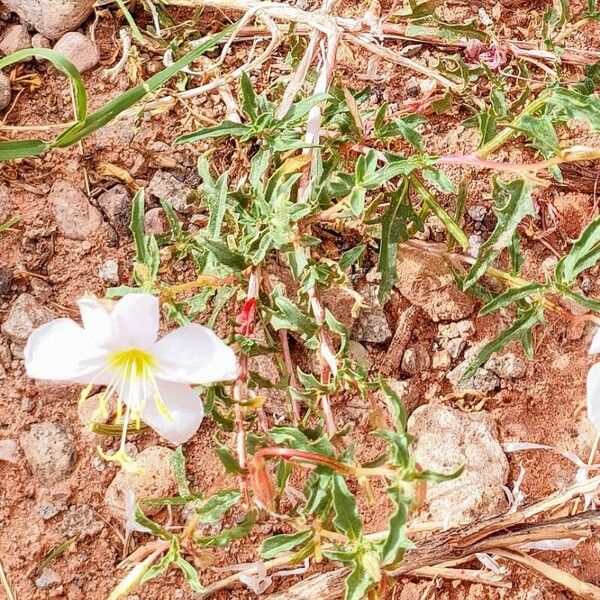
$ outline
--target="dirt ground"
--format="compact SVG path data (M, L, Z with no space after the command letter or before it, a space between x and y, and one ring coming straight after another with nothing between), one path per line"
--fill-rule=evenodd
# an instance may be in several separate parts
M218 93L177 104L161 114L143 114L118 120L73 148L0 166L0 222L17 213L21 221L0 237L0 264L13 271L11 289L0 298L0 322L4 321L18 295L28 292L58 316L78 317L75 302L84 292L103 295L107 284L99 276L99 267L111 258L118 262L120 283L131 284L132 240L116 233L106 224L86 240L65 239L58 231L47 197L54 180L65 180L84 191L94 205L100 193L120 181L106 173L105 162L126 170L138 186L147 184L157 169L166 168L190 185L197 185L196 159L210 144L172 149L173 138L192 129L190 114L209 122L223 116L224 108ZM21 452L17 464L0 461L0 557L6 574L19 599L61 598L103 600L123 575L115 566L123 559L122 524L111 518L104 504L104 493L116 470L99 459L96 447L116 448L116 440L94 436L81 424L76 406L80 388L28 380L17 348L13 346L0 387L0 439L16 440L33 424L45 421L61 423L75 436L77 457L73 474L59 484L44 486L31 474ZM551 316L536 337L536 356L527 365L526 376L484 396L483 406L497 421L501 441L523 441L550 444L588 458L595 433L584 412L585 376L593 360L586 354L594 328ZM547 231L522 231L525 255L524 277L544 280L544 262L564 250L596 210L597 198L576 174L563 185L536 189L534 198L541 211L556 216L555 226ZM505 589L445 580L436 585L410 578L399 580L388 597L404 600L435 598L453 600L555 600L575 597L543 578L509 564L511 589ZM10 113L5 116L4 125L35 125L65 122L71 118L71 99L63 77L46 64L31 62L17 67L15 89L22 89ZM529 451L509 455L512 483L523 465L526 473L522 489L531 502L573 482L576 467L553 452ZM112 83L104 77L104 67L115 63L119 22L104 10L94 30L103 65L84 76L93 109L129 87L130 81L124 72ZM70 511L88 504L101 522L94 534L79 539L50 566L60 577L60 585L43 591L35 586L36 570L45 556L65 540L64 518ZM431 115L423 137L430 152L467 152L476 146L476 133L460 124L469 114L455 107L444 115ZM410 377L400 376L408 382L407 404L411 410L429 401L473 411L474 404L453 394L444 369L431 369ZM222 467L214 454L205 450L212 445L212 425L206 420L197 436L185 446L191 481L200 488L222 477ZM537 555L587 581L600 585L600 547L597 537L570 551ZM527 40L539 22L543 2L514 10L490 2L498 36ZM400 67L378 62L383 81L372 84L386 101L403 104L416 77ZM190 599L195 597L177 572L169 571L166 575L137 589L129 599ZM252 547L273 529L266 523L247 539L235 542L227 553L215 551L215 566L256 560ZM341 47L338 74L347 85L358 85L364 60ZM476 320L472 341L490 339L512 315L501 313ZM469 191L468 205L490 206L489 176L477 172ZM570 46L586 49L599 48L600 24L585 26L570 39ZM437 325L422 317L412 333L411 343L422 342L432 355ZM456 20L477 16L477 6L453 1L445 10ZM138 73L143 79L159 68L160 56L142 52ZM196 25L203 34L223 19L221 14L207 9ZM573 143L598 144L598 137L574 127L567 135ZM138 450L163 442L153 433L144 433L133 441ZM393 332L403 300L397 295L388 308L388 321ZM516 142L497 154L499 159L531 153ZM359 435L369 429L360 411L344 412L346 418L355 422ZM600 297L600 268L588 274L590 295ZM216 594L215 598L248 598L254 595L240 587ZM386 345L365 344L375 365L386 355ZM355 15L365 7L347 1L336 8L339 14ZM224 68L236 65L247 48L237 43ZM41 507L46 501L61 507L57 515L44 520ZM40 85L19 84L19 75L32 72L38 74ZM278 73L270 66L257 74L259 84L265 84ZM224 575L207 568L200 575L205 583ZM224 170L235 163L235 149L222 157ZM189 269L167 275L174 282L187 280ZM280 590L299 578L287 578L283 584L277 579L269 592ZM441 51L431 46L418 49L435 58ZM364 508L374 514L368 526L377 529L376 507ZM175 18L191 17L184 9L171 9ZM479 227L484 238L493 227L493 220ZM567 76L576 78L582 71L569 67ZM475 233L475 223L469 223L467 233ZM447 173L454 179L458 172L448 168ZM5 129L4 138L18 135Z

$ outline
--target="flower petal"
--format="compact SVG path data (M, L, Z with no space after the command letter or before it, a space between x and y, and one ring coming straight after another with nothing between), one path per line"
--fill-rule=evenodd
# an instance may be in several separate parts
M158 361L160 369L160 378L171 381L185 383L205 384L235 379L237 368L236 358L232 349L228 346L211 330L198 324L192 324L173 331L155 344L150 351Z
M27 341L24 351L25 366L27 373L30 377L40 379L89 383L94 379L94 383L101 384L107 384L111 373L102 374L105 364L106 353L92 341L86 331L71 319L60 318L43 325L32 332Z
M587 411L589 420L593 423L596 428L600 431L600 362L591 367L588 373L587 380L587 388L586 392L587 400Z
M593 338L589 349L589 354L593 354L598 353L600 352L600 329L598 329Z
M150 294L143 293L139 294L132 293L125 296L118 301L110 314L114 329L115 341L120 348L138 348L145 349L156 341L158 334L160 315L158 298Z
M143 409L141 415L144 422L160 434L163 438L176 445L182 444L189 440L199 428L204 415L204 408L199 396L189 385L157 380L157 384L162 400L167 408L170 416L170 420L159 411L155 401L150 398Z
M101 302L95 297L88 296L80 299L78 303L84 328L86 332L93 338L97 345L106 346L110 344L114 337L111 317L109 312Z

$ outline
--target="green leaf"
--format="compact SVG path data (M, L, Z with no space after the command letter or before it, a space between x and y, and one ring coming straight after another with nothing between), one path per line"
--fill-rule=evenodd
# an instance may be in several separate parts
M179 554L173 562L173 564L177 565L182 572L185 579L188 583L192 591L196 593L202 593L206 591L206 589L200 582L198 573L194 567Z
M404 495L401 487L390 487L387 491L395 507L394 513L389 521L388 534L380 551L381 561L382 565L393 565L402 560L405 552L408 549L414 548L414 544L406 538L406 527L408 516L408 507L410 506L411 500Z
M144 190L142 187L135 195L132 201L132 213L129 228L133 237L136 250L136 258L138 262L145 263L146 259L146 239L144 222L145 208L145 199Z
M560 147L558 137L551 121L548 116L540 117L524 114L518 120L518 125L514 125L513 128L520 132L532 141L532 145L541 152L542 155L546 158L556 155Z
M560 259L556 266L555 271L556 278L559 283L563 285L572 283L581 272L595 265L600 255L600 216L589 223L575 242L567 255Z
M476 261L465 278L463 284L465 290L474 284L488 269L502 250L510 246L514 234L520 221L527 215L535 215L531 194L531 186L524 180L520 179L505 183L495 178L493 185L494 212L497 218L497 224L492 234L481 247Z
M560 288L561 294L567 298L579 304L585 308L596 312L600 312L600 300L593 299L577 293L567 288Z
M174 452L171 459L171 467L178 486L178 494L184 498L188 498L192 496L189 487L189 483L187 478L185 458L183 454L182 446L178 446Z
M285 321L271 319L272 326L277 330L284 328L288 328L299 332L311 337L317 332L317 326L314 320L306 315L292 302L288 299L282 296L277 296L274 303L285 318Z
M510 288L505 291L483 306L479 312L479 316L483 316L492 312L511 305L514 304L520 300L530 297L545 290L545 286L535 282L520 287Z
M360 260L364 253L366 249L366 244L360 244L342 253L338 263L340 270L344 271L349 268L355 263Z
M252 130L248 126L235 122L226 120L218 125L201 129L197 131L179 136L175 140L175 145L179 145L189 143L193 143L207 139L232 136L233 137L241 137L249 134Z
M139 505L140 504L136 504L134 517L136 522L149 530L156 536L162 539L167 540L171 540L175 536L166 530L161 526L150 519L145 515Z
M268 560L273 558L283 552L288 552L312 538L313 532L310 530L288 534L283 534L274 536L263 541L260 552L263 559Z
M397 255L399 243L405 241L409 238L408 227L409 222L417 223L417 229L423 230L413 209L406 201L408 194L408 181L404 180L398 190L389 196L390 203L388 208L382 216L381 231L381 238L378 262L378 270L381 274L382 279L378 292L379 301L384 304L389 300L393 286L397 280Z
M352 570L345 580L345 591L344 600L364 600L367 596L368 590L377 582L372 578L372 574L368 571L360 560L356 560Z
M571 89L557 88L548 99L548 103L558 107L571 119L581 119L588 122L592 131L600 130L600 98L594 94L587 95Z
M255 93L250 79L246 73L242 72L240 79L240 87L242 95L242 103L241 107L244 113L249 117L250 121L255 122L257 118L257 97Z
M334 473L332 483L332 491L333 507L335 514L333 522L337 529L343 533L352 541L356 541L362 536L362 523L356 507L356 501L354 497L350 492L342 475Z
M195 543L202 547L219 547L223 548L228 546L232 541L243 538L250 533L257 519L257 513L255 510L251 510L240 524L234 527L222 530L221 532L213 536L199 536L194 539Z
M472 377L480 366L486 363L493 354L501 349L512 340L519 339L524 333L529 331L538 324L543 322L543 310L540 306L535 306L525 312L507 329L502 332L493 340L484 346L466 370L461 379L464 380Z
M383 429L379 429L372 432L375 436L379 437L387 442L390 448L390 461L396 465L405 468L409 466L410 461L409 448L412 438L402 432L398 433Z
M378 379L379 387L382 393L388 407L394 417L396 431L403 433L405 431L407 418L405 407L403 402L396 392L391 387L386 379L380 374Z
M438 202L428 189L425 187L417 177L411 177L411 183L417 192L421 197L424 203L440 220L448 232L464 250L469 247L469 240L460 227Z
M225 468L226 473L231 474L240 475L245 473L244 469L240 466L238 461L231 453L228 448L224 446L219 446L216 451L218 456Z
M238 490L222 490L207 498L195 502L195 509L201 523L213 523L219 521L225 513L239 502L241 496Z
M201 239L202 243L215 257L218 262L230 268L235 271L241 271L248 267L248 263L244 255L234 250L230 249L228 245L220 240L212 239L203 236Z

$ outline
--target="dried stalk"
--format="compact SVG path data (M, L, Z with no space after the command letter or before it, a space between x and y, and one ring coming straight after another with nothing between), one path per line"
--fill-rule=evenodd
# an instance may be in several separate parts
M567 572L546 563L528 555L497 549L493 553L541 574L552 581L572 591L577 598L583 598L589 600L600 600L600 588L592 584L581 580Z

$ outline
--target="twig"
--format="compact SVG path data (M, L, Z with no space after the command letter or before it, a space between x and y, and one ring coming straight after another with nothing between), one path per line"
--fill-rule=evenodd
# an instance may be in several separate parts
M17 600L16 594L13 591L9 583L6 575L1 560L0 563L0 582L1 582L7 597L7 600Z
M600 600L600 588L590 583L583 581L561 569L550 565L531 556L520 553L498 549L491 551L496 555L517 563L529 569L537 572L554 582L572 591L578 598L582 598L590 600Z

